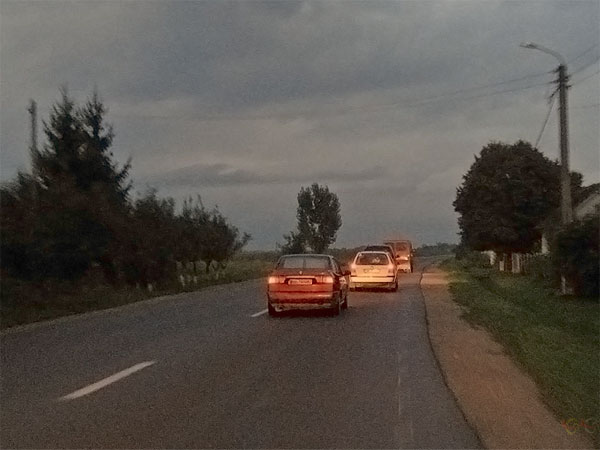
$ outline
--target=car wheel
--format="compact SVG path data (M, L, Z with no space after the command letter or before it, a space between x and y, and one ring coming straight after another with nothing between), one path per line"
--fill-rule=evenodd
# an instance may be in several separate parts
M341 297L332 308L330 312L332 316L337 316L340 314L341 310Z
M276 314L278 314L274 307L269 303L268 304L268 314L273 317L278 315Z

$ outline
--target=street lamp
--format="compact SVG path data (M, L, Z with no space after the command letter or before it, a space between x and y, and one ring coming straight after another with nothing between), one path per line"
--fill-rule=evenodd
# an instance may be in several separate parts
M572 221L572 211L571 190L569 168L568 122L567 113L567 84L568 78L566 61L559 53L540 45L529 42L524 42L519 45L524 48L533 49L552 55L559 61L558 72L559 98L560 148L561 170L561 222L563 227ZM564 275L561 275L561 292L566 295L569 292Z
M554 56L559 62L558 71L559 97L560 149L561 171L561 222L564 226L572 221L572 211L571 190L569 168L568 122L567 113L567 65L565 60L559 53L540 45L529 42L524 42L519 45L524 48L534 49Z
M555 57L559 60L560 64L565 66L566 68L566 62L564 58L559 53L538 44L537 44L530 42L524 42L520 44L521 47L531 49L536 49L549 54Z

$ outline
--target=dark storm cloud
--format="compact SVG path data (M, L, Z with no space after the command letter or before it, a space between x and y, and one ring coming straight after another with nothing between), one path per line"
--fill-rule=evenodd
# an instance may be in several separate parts
M523 27L514 18L515 14L529 15L531 25L546 26L550 15L534 2L535 7L491 2L460 3L452 7L443 3L426 3L418 8L408 2L387 3L377 2L334 2L284 2L296 7L250 2L185 2L174 8L158 3L154 11L162 20L138 31L139 37L132 45L125 42L117 47L131 48L135 55L134 63L127 53L117 52L119 66L135 63L139 70L131 70L131 76L118 79L118 94L124 98L196 97L200 109L231 111L297 99L315 98L334 101L347 94L409 87L407 94L434 94L446 85L486 83L528 72L518 66L531 58L524 58L514 41L514 33L522 32ZM589 24L591 18L579 14L567 19L564 35L546 43L563 47L573 41L569 28ZM274 7L288 13L274 15L269 13ZM578 42L573 51L578 51L585 42ZM546 10L554 10L551 2ZM507 57L514 60L507 66Z

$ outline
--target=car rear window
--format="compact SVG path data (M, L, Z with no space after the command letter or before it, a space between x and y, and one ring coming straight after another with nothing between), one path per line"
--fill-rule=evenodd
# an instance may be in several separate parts
M330 269L330 262L329 258L324 257L308 256L293 256L289 257L283 257L280 261L278 268L301 269Z
M370 251L381 251L390 252L391 250L391 249L385 246L367 246L365 249L365 250Z
M356 262L357 265L386 265L389 263L389 259L387 253L362 253L358 255Z

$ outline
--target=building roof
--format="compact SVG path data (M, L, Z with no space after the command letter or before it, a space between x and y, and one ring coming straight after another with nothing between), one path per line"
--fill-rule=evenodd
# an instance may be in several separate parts
M575 218L581 218L589 214L592 214L600 212L600 184L596 184L589 187L594 187L594 189L588 191L588 195L573 208L573 214Z

